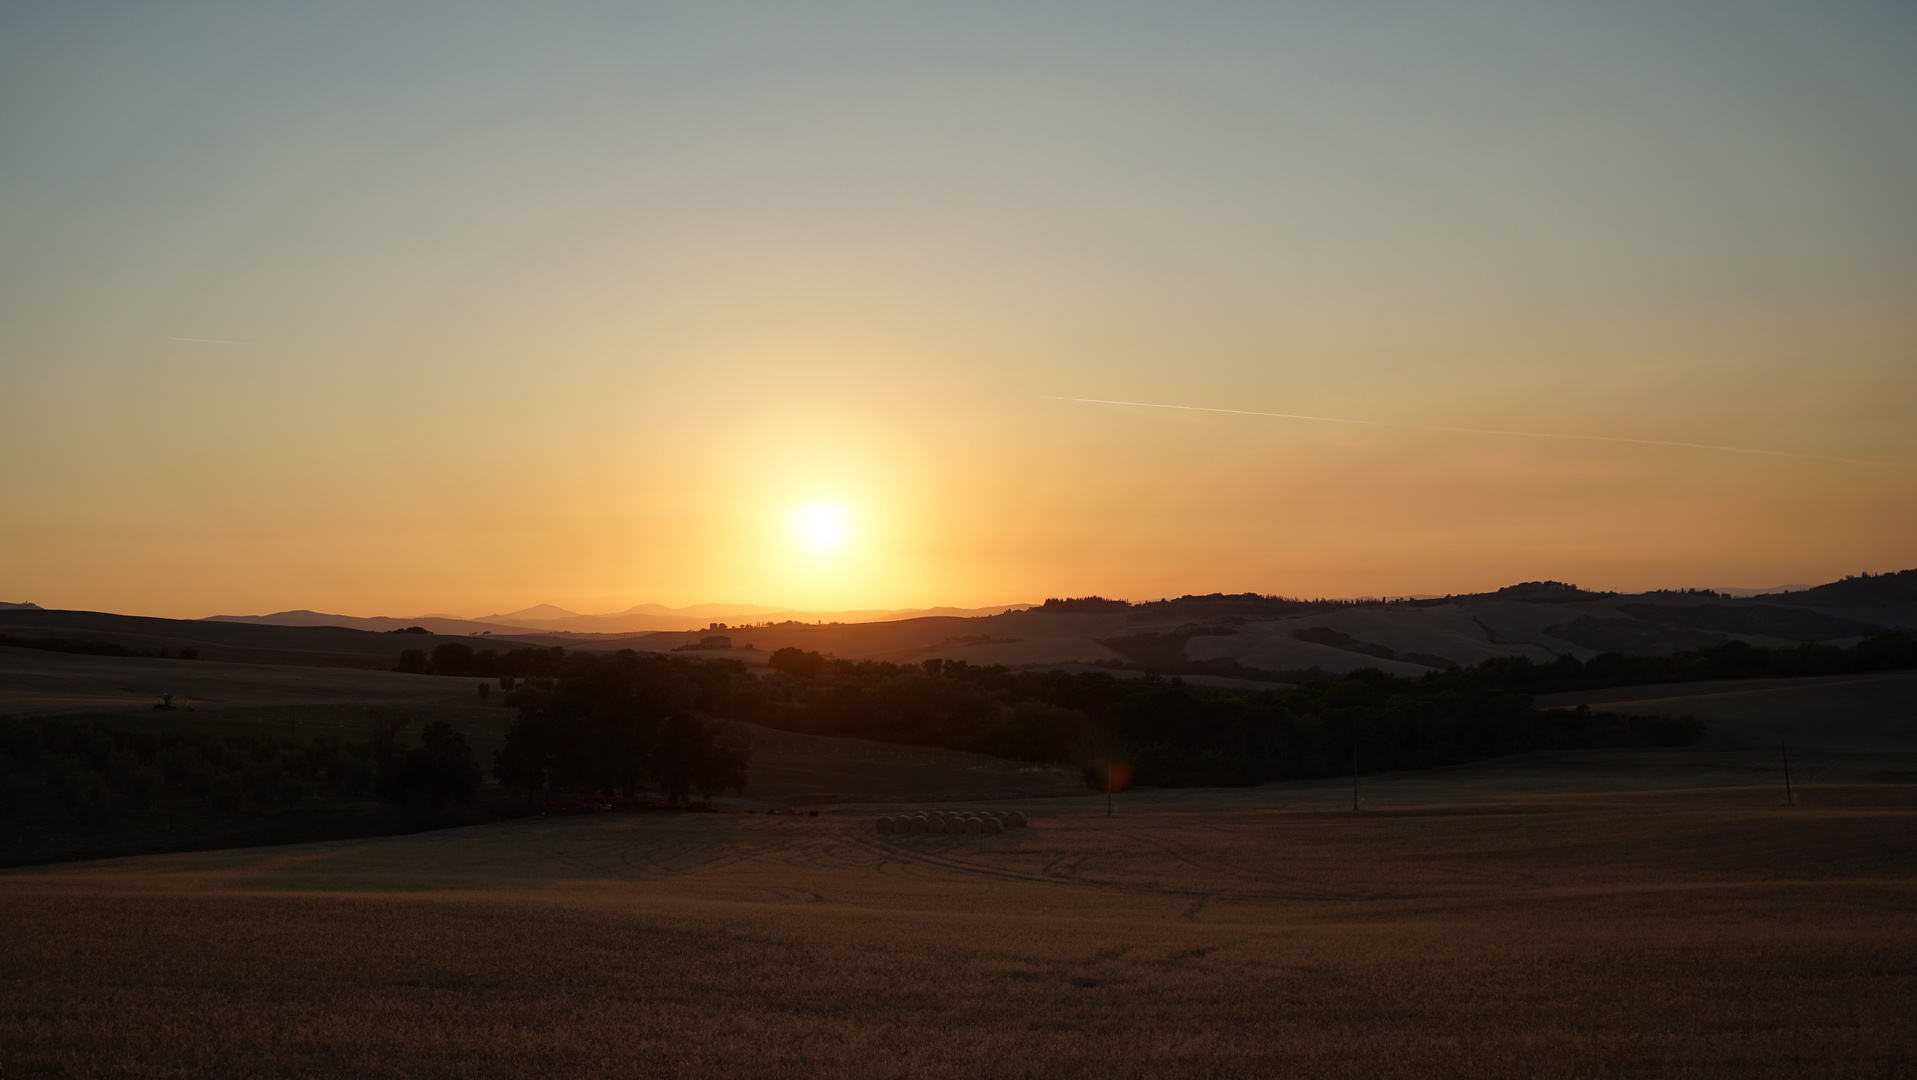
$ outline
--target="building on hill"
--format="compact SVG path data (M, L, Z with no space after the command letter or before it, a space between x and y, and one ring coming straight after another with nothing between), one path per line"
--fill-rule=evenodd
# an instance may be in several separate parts
M673 648L676 651L732 650L732 640L729 636L721 635L707 635L695 642L690 640L686 644Z

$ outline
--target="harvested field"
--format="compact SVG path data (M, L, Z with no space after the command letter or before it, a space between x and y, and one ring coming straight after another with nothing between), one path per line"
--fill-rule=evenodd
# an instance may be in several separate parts
M1034 824L996 836L877 835L871 806L787 819L744 815L544 819L378 840L143 858L0 875L0 909L16 932L0 957L0 1041L10 1076L1326 1076L1899 1075L1917 1047L1917 787L1815 787L1793 808L1759 788L1396 803L1379 812L1338 811L1325 790L1151 793L1122 799L1118 817L1087 797L995 805L1030 811Z
M1685 1076L1903 1075L1917 1042L1917 785L1871 781L1916 777L1904 681L1884 679L1659 687L1616 694L1614 707L1707 714L1713 729L1698 748L1543 753L1359 780L1366 811L1353 814L1348 778L1246 789L1124 792L1112 817L1070 777L965 754L757 730L749 805L804 803L822 816L612 814L514 821L429 833L26 868L0 873L0 915L11 929L0 957L0 1060L10 1076L851 1076ZM127 712L112 722L354 734L368 723L363 704L261 704L194 713ZM994 834L877 833L877 815L939 810L1024 810L1032 826ZM489 757L509 710L424 703L386 708L451 717ZM1784 805L1773 719L1815 723L1798 758L1800 805Z

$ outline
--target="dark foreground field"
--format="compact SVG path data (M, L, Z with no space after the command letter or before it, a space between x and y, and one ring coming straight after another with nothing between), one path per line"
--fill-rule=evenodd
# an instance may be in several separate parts
M1815 787L1793 808L1765 788L1510 796L1417 805L1376 789L1378 810L1333 810L1329 790L1158 793L1126 797L1114 819L1089 798L1026 801L1035 827L998 836L877 835L868 810L789 820L746 815L540 819L405 837L53 867L0 874L0 1054L8 1076L794 1077L1041 1076L1900 1076L1917 1061L1917 788Z

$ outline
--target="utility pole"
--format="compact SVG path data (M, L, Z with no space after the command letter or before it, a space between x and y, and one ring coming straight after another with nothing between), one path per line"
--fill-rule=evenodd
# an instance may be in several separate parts
M1782 756L1787 799L1787 805L1794 805L1794 797L1792 790L1787 746L1784 740L1780 737L1780 751Z
M1355 813L1360 807L1358 791L1358 746L1354 743L1353 751L1352 780L1352 793L1353 797L1352 808Z

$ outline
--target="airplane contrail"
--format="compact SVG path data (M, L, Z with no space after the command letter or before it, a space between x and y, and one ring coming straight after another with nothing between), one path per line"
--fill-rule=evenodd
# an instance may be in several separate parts
M169 340L186 342L232 344L254 346L263 346L264 343L259 343L247 341L236 341L220 339L205 339L185 337L173 337Z
M1294 414L1171 404L1050 396L1049 400L1229 414L1373 426L1401 427L1438 432L1492 435L1496 436L1606 442L1683 448L1896 468L1917 468L1917 464L1858 459L1836 456L1670 440L1641 439L1611 436L1533 432L1493 429L1476 429Z

